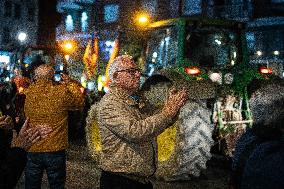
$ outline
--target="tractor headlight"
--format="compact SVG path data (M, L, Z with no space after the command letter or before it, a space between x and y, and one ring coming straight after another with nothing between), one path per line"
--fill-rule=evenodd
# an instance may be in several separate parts
M214 82L218 82L216 83L222 84L222 74L218 72L211 72L213 73L209 73L209 78Z
M229 73L225 74L224 78L224 82L227 84L232 84L233 82L233 80L234 78L232 73Z

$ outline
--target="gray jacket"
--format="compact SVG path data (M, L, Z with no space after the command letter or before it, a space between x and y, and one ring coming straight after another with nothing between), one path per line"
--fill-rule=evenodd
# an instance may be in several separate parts
M105 95L98 105L98 120L100 127L100 131L102 142L102 151L101 155L100 166L103 170L117 173L128 174L138 176L147 177L153 175L155 171L155 163L156 159L155 150L155 138L166 128L172 123L172 119L162 113L158 113L151 116L148 115L142 111L143 103L139 104L120 89L112 87L110 93Z

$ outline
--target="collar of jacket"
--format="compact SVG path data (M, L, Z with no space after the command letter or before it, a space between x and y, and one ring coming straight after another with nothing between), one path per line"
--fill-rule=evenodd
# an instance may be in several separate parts
M145 104L144 102L136 101L135 98L134 98L128 94L122 89L119 88L115 86L110 86L110 92L122 99L124 100L127 105L132 106L139 106L137 107L142 108L146 105Z
M53 81L49 79L38 79L38 80L34 82L37 84L53 84Z

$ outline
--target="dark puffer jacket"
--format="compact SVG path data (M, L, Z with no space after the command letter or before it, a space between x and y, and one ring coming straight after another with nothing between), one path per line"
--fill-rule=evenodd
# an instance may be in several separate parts
M250 105L253 115L254 123L252 129L248 129L246 133L237 141L236 150L233 158L232 175L232 181L235 189L280 189L284 188L284 147L283 143L284 127L283 123L284 121L284 84L283 80L278 80L277 82L273 81L258 81L257 83L253 83L254 86L259 85L259 88L252 93L250 101Z
M263 143L256 147L256 148L248 160L244 169L242 179L241 185L241 189L284 189L284 138L281 140L275 140Z
M27 160L26 153L27 152L20 148L10 148L12 149L8 149L4 159L0 162L0 188L3 189L11 189L15 187L26 165Z

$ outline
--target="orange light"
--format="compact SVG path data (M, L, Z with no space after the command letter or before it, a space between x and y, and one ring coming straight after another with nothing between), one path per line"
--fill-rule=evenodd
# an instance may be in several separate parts
M85 90L84 87L81 87L80 90L82 94L83 94Z
M71 50L73 47L73 45L69 42L64 45L64 46L66 50Z
M70 40L66 41L62 41L60 45L62 50L67 54L71 54L76 51L77 46L76 42L73 40Z
M200 70L198 67L186 67L185 70L186 73L190 75L196 75L200 74L201 71Z
M272 74L273 70L272 72L272 68L264 67L260 67L259 69L260 73L265 74Z
M148 22L148 18L146 16L142 16L138 18L140 19L138 20L140 24L146 24L144 23Z
M24 89L23 87L19 87L18 91L19 93L23 93Z
M135 22L137 26L143 28L147 26L150 22L150 16L146 13L138 13L136 16L136 20Z

